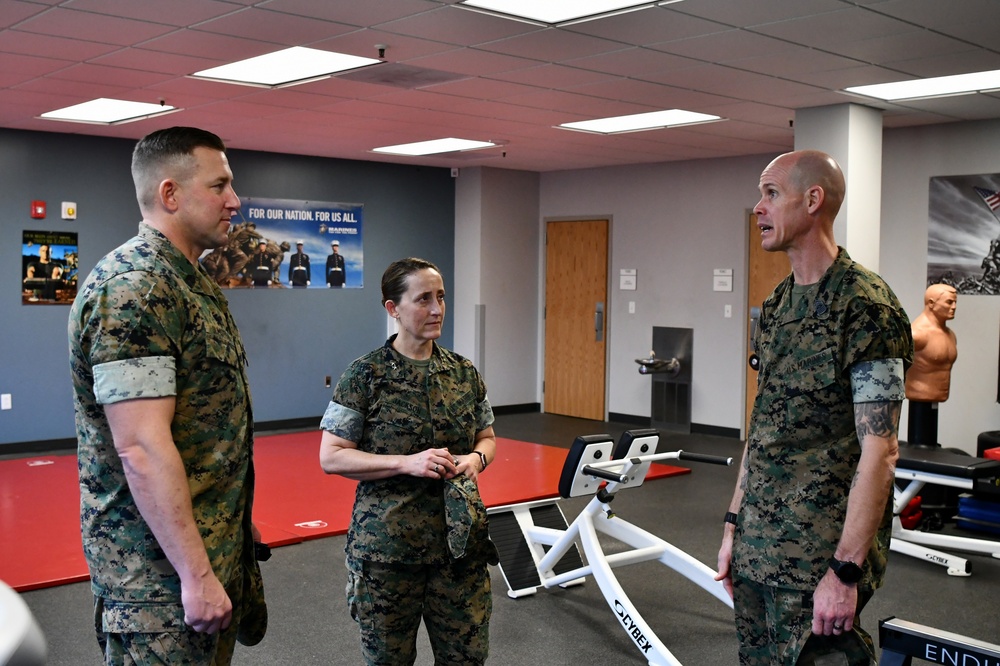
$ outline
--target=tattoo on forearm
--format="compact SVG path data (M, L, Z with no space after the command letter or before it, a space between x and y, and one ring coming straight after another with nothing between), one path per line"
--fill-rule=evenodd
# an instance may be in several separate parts
M859 403L854 406L857 435L860 441L867 435L872 435L883 438L896 437L901 407L901 402L881 402Z

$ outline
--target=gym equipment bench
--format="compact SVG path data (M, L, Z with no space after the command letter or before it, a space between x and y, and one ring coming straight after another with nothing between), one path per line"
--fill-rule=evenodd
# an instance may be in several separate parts
M962 455L940 449L910 446L900 443L900 453L895 472L896 480L909 481L905 488L895 487L891 550L931 562L946 567L950 576L971 576L971 563L966 559L927 547L934 546L991 555L1000 560L1000 542L906 529L902 525L900 514L910 501L927 483L971 490L978 484L1000 477L1000 461Z
M538 587L568 586L582 583L587 575L593 576L618 622L651 665L682 666L656 636L624 592L612 570L617 567L656 560L692 581L731 608L732 602L722 583L714 580L716 572L674 546L615 515L609 505L619 490L641 487L652 461L679 460L730 465L733 459L678 451L655 454L660 433L651 429L626 431L616 447L609 435L577 436L568 454L559 482L559 494L564 499L595 493L594 497L568 527L556 499L503 506L489 510L491 536L500 553L500 569L509 587L508 596L515 598L535 593ZM606 555L598 539L598 533L605 534L633 549ZM582 547L587 565L581 559L578 547Z
M879 640L882 651L880 663L883 666L911 666L914 657L928 662L953 666L1000 666L1000 645L995 645L949 632L942 631L892 617L879 622Z

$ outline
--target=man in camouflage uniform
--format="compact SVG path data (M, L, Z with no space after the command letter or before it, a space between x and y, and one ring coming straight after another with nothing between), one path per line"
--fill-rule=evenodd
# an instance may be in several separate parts
M148 135L134 149L132 171L143 219L138 235L103 257L82 286L69 316L69 340L78 442L82 533L95 601L95 629L107 664L229 664L236 640L252 643L262 639L266 615L254 549L251 510L253 498L252 419L243 345L223 294L197 261L204 250L225 245L231 217L240 206L221 139L195 128L171 128Z
M875 274L856 263L834 242L833 223L845 194L844 176L833 158L817 151L800 151L779 156L761 173L761 199L754 210L765 251L786 251L793 271L763 303L754 343L760 361L757 394L739 478L725 521L718 576L733 596L743 665L868 664L875 658L870 636L858 626L861 611L883 579L890 538L892 486L898 450L897 429L904 392L904 371L913 358L909 321L891 289Z
M383 277L383 302L388 313L400 322L400 331L382 347L353 362L341 378L320 426L323 430L320 458L324 471L359 480L346 548L348 572L347 598L352 617L359 623L364 664L414 664L418 627L423 617L437 664L484 664L489 646L488 626L492 603L488 562L496 563L496 550L489 538L485 510L477 489L478 477L495 454L494 419L482 377L468 360L436 344L444 314L444 291L440 273L428 261L409 259L393 263Z

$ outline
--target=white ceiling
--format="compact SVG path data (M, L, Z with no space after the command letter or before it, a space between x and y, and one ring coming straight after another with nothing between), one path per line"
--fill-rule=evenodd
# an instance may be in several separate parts
M791 121L799 108L868 101L838 92L846 86L1000 69L1000 16L996 0L690 0L556 29L540 27L461 9L449 0L0 0L0 127L136 139L157 128L177 124L200 126L220 134L232 148L445 167L487 166L542 171L778 152L793 148ZM269 90L190 79L187 74L296 45L376 57L376 44L384 44L386 64L344 76L284 89ZM886 128L1000 117L1000 92L882 105ZM184 109L173 115L112 127L38 120L41 113L99 97L166 103ZM668 108L721 115L727 122L610 136L593 135L553 128L561 123ZM500 148L447 155L409 158L370 153L373 147L447 137L499 141Z

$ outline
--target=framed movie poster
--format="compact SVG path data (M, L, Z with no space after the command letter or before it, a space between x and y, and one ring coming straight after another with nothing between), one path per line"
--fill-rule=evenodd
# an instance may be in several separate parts
M22 305L34 305L71 304L76 297L78 278L78 236L77 232L24 231L22 243L22 269L21 274Z
M201 258L201 263L217 284L225 288L339 289L363 287L363 204L306 201L268 198L244 197L239 215L233 219L227 246L215 249Z

